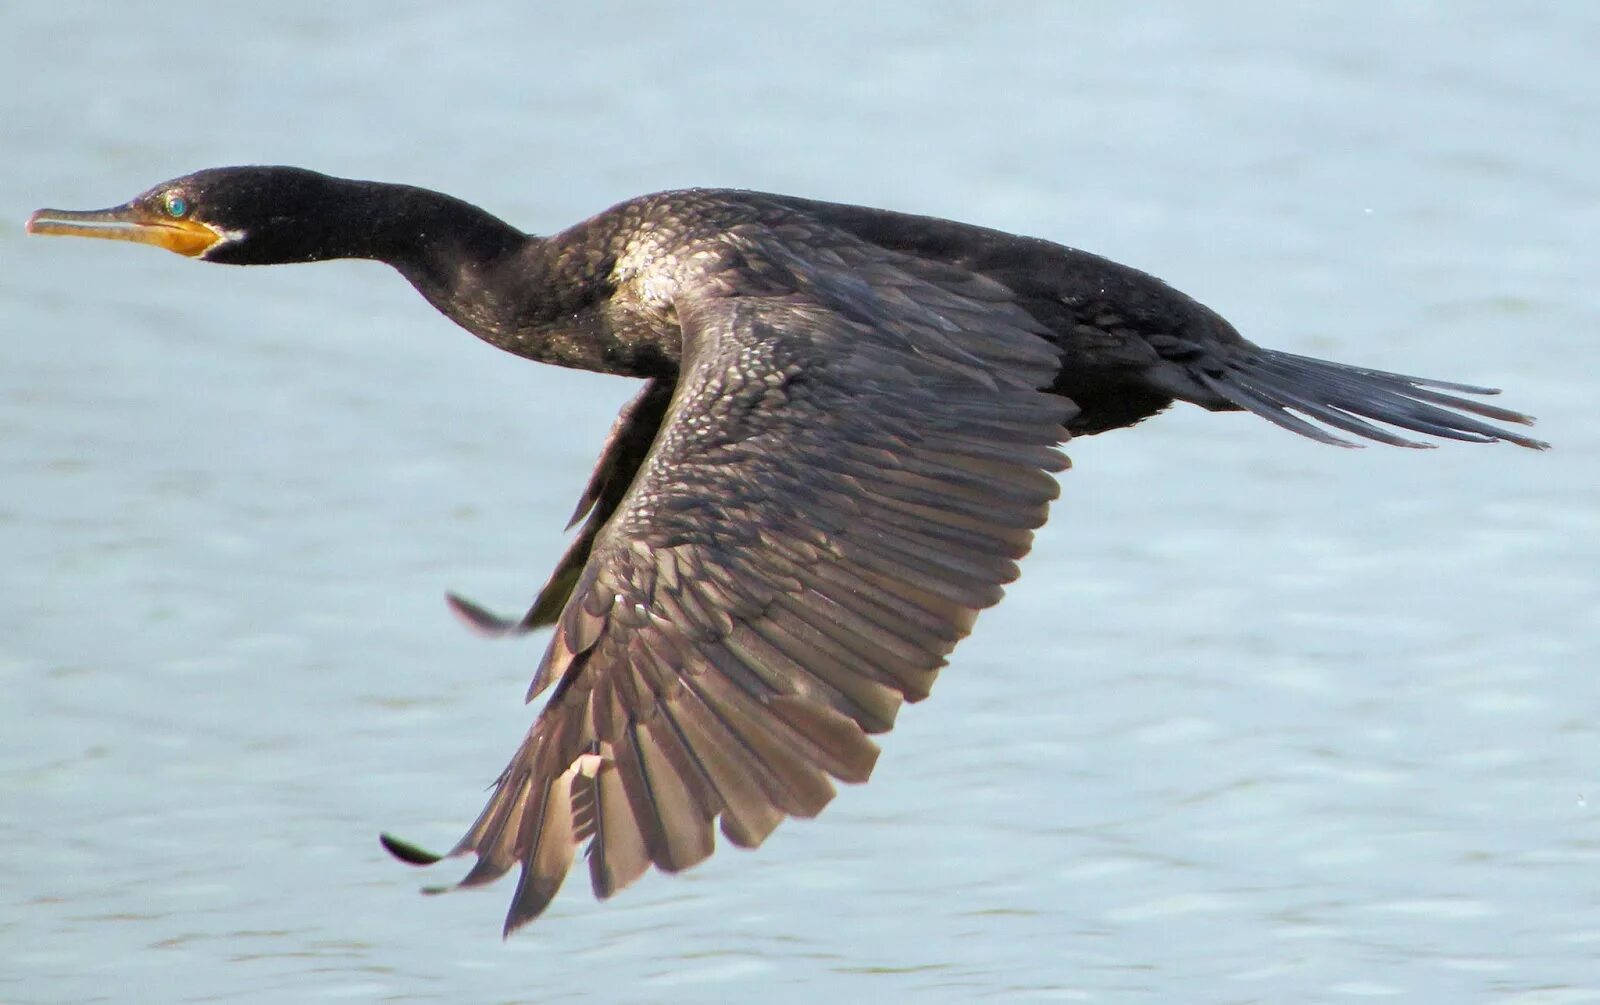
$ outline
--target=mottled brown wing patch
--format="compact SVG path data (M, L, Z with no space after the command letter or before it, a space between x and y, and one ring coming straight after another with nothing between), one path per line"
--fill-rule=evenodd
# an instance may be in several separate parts
M879 753L868 734L889 730L902 701L921 699L980 609L996 604L1054 497L1070 403L1046 394L1056 357L1001 288L978 277L852 253L848 246L812 258L803 229L779 235L756 228L728 235L730 266L674 303L686 337L682 374L637 474L604 461L584 499L593 504L581 570L562 560L571 588L535 682L559 682L482 813L451 854L478 856L462 885L483 884L521 865L506 932L543 912L585 842L594 893L606 898L654 866L668 872L690 867L712 854L715 822L733 844L754 848L787 816L813 817L832 799L834 781L865 782ZM623 422L623 440L640 443L639 423ZM758 272L759 285L743 290L739 277Z

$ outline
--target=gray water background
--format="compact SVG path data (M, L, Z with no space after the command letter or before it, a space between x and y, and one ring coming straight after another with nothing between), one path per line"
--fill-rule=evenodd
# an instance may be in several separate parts
M1059 1000L1101 1002L1489 1001L1541 1005L1600 1001L1600 439L1591 415L1600 302L1600 7L1576 3L910 5L6 4L0 26L0 1002ZM447 587L509 610L528 600L565 543L561 527L628 382L528 365L455 331L386 269L365 262L257 270L215 269L125 244L24 239L21 222L35 206L101 207L201 165L274 161L443 189L546 233L638 192L693 184L750 187L955 217L1089 248L1165 276L1271 346L1504 388L1557 449L1329 450L1249 418L1187 410L1071 447L1076 465L1018 585L958 651L931 700L904 712L870 785L845 789L819 821L787 823L755 854L726 849L688 875L647 878L606 905L592 902L579 875L543 920L504 944L497 932L509 890L419 898L419 884L456 878L455 862L425 875L389 861L373 838L385 828L437 847L455 840L531 719L519 699L543 643L489 644L465 634L440 603Z

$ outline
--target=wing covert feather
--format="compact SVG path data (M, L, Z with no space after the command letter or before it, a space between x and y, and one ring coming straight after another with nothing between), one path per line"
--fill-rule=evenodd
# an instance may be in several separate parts
M534 681L558 683L477 821L451 853L478 856L463 884L485 883L521 865L506 932L543 912L585 841L594 893L607 898L654 866L669 872L691 867L713 852L713 823L737 846L758 846L785 816L814 816L833 798L833 781L866 781L879 751L867 734L889 730L902 701L921 699L980 609L997 603L1055 496L1071 402L1047 394L1058 360L1033 321L998 284L962 271L833 247L815 258L795 252L799 236L733 228L724 259L739 266L679 287L673 303L685 337L681 373L668 401L664 384L652 382L621 418L578 510L590 519L522 628L553 621L557 627ZM562 611L553 613L552 591L569 589ZM741 290L740 275L758 275L760 289Z

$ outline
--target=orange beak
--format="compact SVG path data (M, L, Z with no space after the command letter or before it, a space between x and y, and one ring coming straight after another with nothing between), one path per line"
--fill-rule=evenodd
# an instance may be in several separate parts
M208 225L192 219L166 217L134 203L93 211L41 209L32 214L27 223L27 233L34 234L85 237L150 244L189 257L198 257L225 238L222 233Z

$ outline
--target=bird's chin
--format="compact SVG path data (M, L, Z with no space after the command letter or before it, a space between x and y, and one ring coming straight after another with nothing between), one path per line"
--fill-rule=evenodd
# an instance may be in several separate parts
M32 214L27 223L27 232L33 234L95 238L149 244L188 257L201 257L230 238L227 233L197 220L169 218L155 214L137 205L129 204L104 210L80 211L41 209Z

